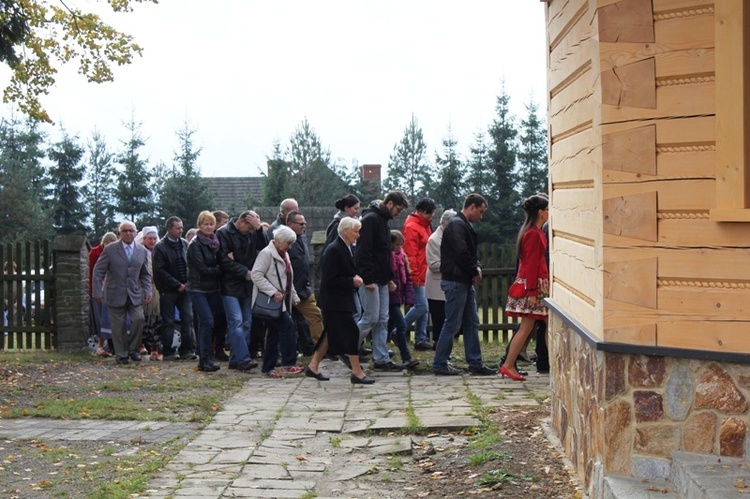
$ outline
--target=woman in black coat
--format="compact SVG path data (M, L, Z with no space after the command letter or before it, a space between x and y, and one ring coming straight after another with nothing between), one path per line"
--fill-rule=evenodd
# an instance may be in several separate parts
M363 280L357 273L351 246L358 239L361 222L353 218L343 218L337 228L338 236L325 250L321 259L321 271L322 275L318 303L323 315L325 329L317 345L311 361L305 371L305 376L324 381L330 379L320 372L319 364L326 354L337 355L347 355L350 361L352 373L350 378L351 384L372 384L375 380L365 374L359 362L359 331L353 315L356 311L355 295L357 288L363 284Z
M187 253L187 287L195 312L199 319L198 347L199 355L199 370L206 372L214 372L221 368L214 363L213 340L214 317L219 306L219 294L221 271L218 258L219 242L214 230L216 221L214 215L208 211L204 211L199 214L197 222L198 232L188 246Z

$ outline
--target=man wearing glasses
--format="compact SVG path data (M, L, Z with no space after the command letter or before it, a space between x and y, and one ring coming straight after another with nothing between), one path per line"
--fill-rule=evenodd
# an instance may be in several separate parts
M150 303L152 296L152 278L149 268L149 254L145 247L134 241L137 230L134 223L126 221L119 225L120 240L105 247L94 268L92 288L93 300L106 303L110 316L113 341L117 365L125 365L131 361L140 362L141 358L138 352L141 347L144 318L142 305ZM126 315L130 316L131 323L130 335L126 329Z
M361 345L368 333L372 334L374 369L378 371L402 371L404 367L391 362L387 346L389 310L389 287L392 283L391 254L392 256L389 221L409 206L405 195L399 191L390 191L382 201L374 201L363 213L361 222L360 237L357 243L355 258L358 275L362 277L365 284L358 289L363 311L358 323Z
M309 324L310 336L314 346L323 333L323 325L321 312L317 305L310 276L310 261L305 232L307 223L303 214L298 211L291 211L287 217L287 226L291 228L297 236L295 244L288 250L293 270L294 286L301 301L295 307Z

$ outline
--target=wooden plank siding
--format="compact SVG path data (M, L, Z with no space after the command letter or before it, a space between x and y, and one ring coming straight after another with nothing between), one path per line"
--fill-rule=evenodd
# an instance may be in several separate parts
M564 139L551 143L550 148L549 177L552 185L573 184L584 182L592 184L597 175L598 165L596 161L596 144L593 130L590 128Z
M601 340L633 344L750 353L750 333L743 332L750 323L750 226L743 223L718 223L709 216L721 203L717 196L717 126L716 35L714 3L697 0L564 0L548 3L547 15L549 50L548 66L552 253L552 300Z
M550 182L552 190L551 215L552 236L550 241L552 282L552 296L586 327L595 332L601 330L601 251L593 243L601 238L601 212L598 206L601 196L600 181L601 150L598 145L598 136L594 129L595 110L598 105L596 91L599 75L592 63L595 46L595 30L590 0L570 0L550 3L547 14L548 39L550 43L548 79L549 97L549 115L548 122L550 142L549 167Z
M602 105L599 118L601 142L626 140L638 132L644 140L631 153L635 171L622 167L622 155L605 147L601 161L602 201L605 222L616 203L637 205L641 211L623 211L621 220L615 221L618 231L606 230L600 242L603 248L605 276L605 297L603 301L603 340L634 344L733 352L750 352L748 334L742 332L750 318L750 272L742 270L750 261L750 252L742 247L750 246L750 227L743 224L719 224L709 219L709 212L717 206L716 187L716 101L714 19L712 6L693 1L654 1L654 42L599 43L598 65L601 71L623 71L622 67L653 59L655 106L650 106L646 99L629 105ZM624 92L639 76L630 74L631 81L620 82L617 91ZM649 223L656 224L655 238L647 231L632 233ZM655 157L655 170L649 170L650 147ZM653 143L645 130L650 126L654 128ZM648 208L647 199L656 199L655 207ZM608 274L606 269L616 269L617 276ZM651 76L644 72L639 84ZM609 83L602 77L602 86Z

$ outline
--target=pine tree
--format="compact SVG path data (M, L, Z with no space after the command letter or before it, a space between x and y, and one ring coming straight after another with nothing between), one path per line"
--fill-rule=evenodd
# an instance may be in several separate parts
M111 187L116 184L117 173L113 163L114 155L108 150L105 140L98 131L94 129L91 140L87 142L88 156L88 166L86 176L86 184L83 193L86 209L91 216L90 222L92 226L93 236L96 241L106 232L113 229L115 223L114 216L116 208L115 203L115 193Z
M520 149L518 155L518 177L520 194L524 198L540 192L547 192L548 187L547 138L547 130L538 117L538 106L532 101L525 105L527 116L521 123Z
M313 128L305 118L292 135L288 152L290 165L290 177L286 190L288 194L283 197L294 196L301 206L328 206L333 205L335 201L348 187L343 179L339 177L331 160L331 154L329 149L323 147L320 139Z
M463 165L457 150L457 141L453 135L450 124L446 136L442 139L443 153L442 157L436 150L435 157L435 162L436 168L434 177L436 181L432 183L430 191L431 195L443 209L449 209L460 210L466 193L466 181L464 177Z
M36 124L30 121L23 124L14 118L10 120L0 119L0 243L14 242L19 240L48 238L54 235L48 212L42 204L44 197L44 170L41 161L44 156L43 147L45 137Z
M497 201L492 195L493 188L494 174L490 158L486 135L483 131L479 131L474 134L475 142L470 149L471 155L468 162L468 174L467 183L469 191L481 194L488 200L488 208L481 222L474 225L481 242L500 242L500 232L491 215ZM458 206L462 207L462 203Z
M321 162L327 165L330 163L331 154L329 150L324 148L320 140L315 131L305 117L290 138L289 153L291 160L292 167L291 172L292 176L304 175L306 169L316 162Z
M174 154L174 166L171 173L164 183L160 193L161 216L164 221L171 216L177 216L182 220L185 227L192 227L196 223L198 215L202 210L211 210L214 201L208 189L210 181L201 177L197 161L201 152L201 148L195 148L193 141L194 130L185 122L183 128L177 132L179 143L179 151Z
M520 225L523 219L522 214L518 209L519 197L515 188L517 181L515 174L518 147L517 142L518 131L515 126L514 119L510 113L509 106L510 97L503 88L501 94L497 97L496 110L497 115L488 129L488 133L491 143L488 149L489 168L492 172L492 180L488 187L486 194L489 198L489 208L484 217L488 223L496 228L498 240L490 242L504 243L515 239Z
M265 206L278 206L287 196L287 187L290 181L291 173L291 166L289 162L284 159L280 143L278 140L274 142L272 155L267 158L267 164L268 172L263 183L263 195L262 204Z
M403 138L395 145L388 164L388 177L383 181L383 185L386 190L401 190L412 203L425 194L425 188L429 181L429 166L426 159L427 146L424 141L423 133L414 114L412 114L411 120L405 129Z
M52 213L54 230L60 235L85 234L88 229L85 222L88 215L85 209L80 190L80 185L84 178L85 168L82 163L84 148L77 143L77 137L71 137L63 128L61 140L50 147L47 154L52 163L47 172L49 191L48 202Z
M119 172L117 186L117 209L126 219L134 222L139 228L143 226L144 216L154 206L149 183L151 176L145 160L141 158L139 151L145 144L140 132L141 123L136 123L132 115L131 120L125 125L130 134L130 138L123 142L123 150L118 156L117 161L123 169Z

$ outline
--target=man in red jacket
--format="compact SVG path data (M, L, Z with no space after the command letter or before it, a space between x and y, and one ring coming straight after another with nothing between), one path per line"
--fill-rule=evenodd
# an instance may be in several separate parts
M428 304L425 294L425 285L427 268L426 255L426 246L432 232L431 221L436 211L436 204L433 199L426 197L418 201L414 212L407 217L403 227L403 233L405 241L403 249L407 256L411 270L415 304L408 312L404 318L407 328L416 321L415 334L415 349L425 351L433 349L433 345L429 343L427 336Z

